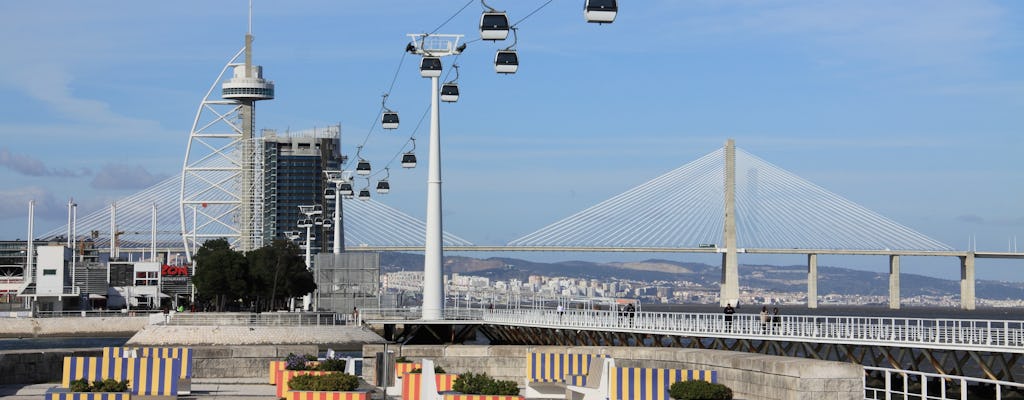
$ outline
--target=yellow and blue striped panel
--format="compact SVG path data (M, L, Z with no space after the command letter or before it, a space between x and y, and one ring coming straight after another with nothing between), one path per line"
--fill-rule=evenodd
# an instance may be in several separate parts
M71 381L85 378L90 381L101 380L110 378L122 381L128 380L131 393L139 395L176 396L178 380L181 374L182 364L181 360L173 358L128 358L106 357L65 357L62 378L62 387L69 387Z
M609 400L670 400L669 389L673 383L688 380L702 380L717 384L717 371L705 370L688 370L653 368L637 368L617 367L610 370L609 385Z
M126 392L122 393L109 393L87 392L65 392L63 393L46 393L44 399L47 400L130 400L130 394Z
M527 376L529 381L536 382L567 382L566 375L582 375L582 378L571 378L580 385L585 384L585 377L588 373L592 360L606 357L604 355L586 354L540 353L528 353Z
M103 347L103 357L125 357L125 354L134 352L138 357L157 358L175 358L182 360L181 379L187 379L191 377L192 367L192 349L184 347Z

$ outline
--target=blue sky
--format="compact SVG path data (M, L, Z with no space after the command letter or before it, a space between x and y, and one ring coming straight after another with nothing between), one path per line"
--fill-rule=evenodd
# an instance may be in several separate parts
M503 45L474 41L459 59L462 100L442 106L445 229L478 244L503 244L704 155L733 138L746 151L892 219L962 250L973 234L979 250L1006 251L1014 236L1024 249L1024 203L1021 154L1024 149L1024 3L1007 1L625 1L614 25L585 24L579 0L555 0L519 25L520 71L511 77L494 74L491 57ZM246 0L167 2L101 1L0 2L0 199L0 238L25 238L28 199L37 199L37 231L62 225L69 196L87 213L179 172L197 105L227 60L241 47L246 27ZM277 99L257 105L257 127L282 130L341 124L347 155L366 139L363 155L380 166L400 150L428 105L428 81L419 77L412 56L399 66L408 34L432 31L461 8L465 1L255 1L254 60L277 85ZM420 219L424 215L425 169L394 169L391 195L379 199ZM370 128L397 69L398 75L388 105L402 114L402 128L393 133ZM955 259L904 260L904 271L947 277L958 276ZM979 278L1024 280L1022 261L980 261ZM437 32L463 34L474 40L481 5L474 2ZM490 1L517 22L544 1ZM885 270L885 259L822 259L819 263ZM504 254L528 258L630 258L622 255ZM802 256L764 260L780 264L803 263ZM415 132L420 150L426 150L426 128ZM671 258L716 263L715 259L681 256Z

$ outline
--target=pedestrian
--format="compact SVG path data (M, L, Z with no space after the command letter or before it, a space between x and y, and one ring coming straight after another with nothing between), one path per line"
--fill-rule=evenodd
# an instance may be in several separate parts
M635 308L632 302L626 306L626 313L627 313L630 326L632 326L633 322L634 312L635 314Z
M352 318L355 324L358 325L360 324L359 316L359 312L357 308L358 307L353 307Z
M769 319L769 315L768 310L766 306L763 306L761 311L760 314L760 320L762 329L762 333L766 333L767 331Z
M726 331L732 331L733 314L736 312L731 303L727 303L724 310L725 318Z
M560 322L562 318L562 316L564 313L564 309L563 305L559 304L556 309L558 316Z
M779 315L779 311L778 307L774 307L773 310L772 320L773 330L775 334L781 334L781 316Z

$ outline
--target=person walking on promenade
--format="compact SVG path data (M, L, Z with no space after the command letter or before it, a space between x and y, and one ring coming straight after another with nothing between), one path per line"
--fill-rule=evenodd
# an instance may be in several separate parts
M761 311L760 314L760 320L762 329L762 333L766 333L767 331L769 319L770 319L767 307L763 306Z
M735 310L731 304L732 303L727 303L724 310L725 318L725 325L726 331L732 332L733 315L735 312Z
M781 334L781 316L779 315L779 311L778 307L774 307L773 310L772 316L773 334Z

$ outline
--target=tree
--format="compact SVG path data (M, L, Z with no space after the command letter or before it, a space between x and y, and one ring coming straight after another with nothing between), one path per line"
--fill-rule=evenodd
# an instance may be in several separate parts
M205 242L197 252L194 258L196 265L193 281L197 291L203 296L212 299L217 311L223 311L229 299L237 299L246 297L249 288L248 267L246 259L241 253L231 249L227 239L216 239Z
M268 309L273 309L281 299L303 296L314 291L316 287L313 275L308 269L300 255L300 249L295 243L287 240L275 240L272 244L250 252L246 254L249 266L251 287L250 294L258 304L266 303Z

